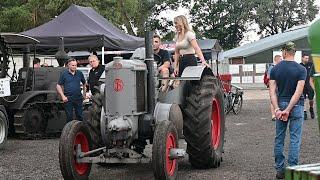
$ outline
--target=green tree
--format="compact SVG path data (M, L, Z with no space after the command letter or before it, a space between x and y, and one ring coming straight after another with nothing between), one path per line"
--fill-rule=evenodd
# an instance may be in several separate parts
M115 25L122 29L126 30L129 34L134 35L143 36L148 24L149 29L156 29L166 34L169 30L168 28L173 24L165 19L159 19L159 15L161 11L177 7L178 1L174 0L2 0L0 3L0 31L20 32L32 28L36 27L51 20L68 8L70 5L75 4L82 6L86 6L94 8L99 13Z
M26 30L31 27L31 23L32 15L26 8L25 6L13 6L15 7L8 8L0 12L0 32L18 32Z
M221 46L225 49L230 49L237 46L242 39L243 35L247 28L247 23L250 19L250 13L252 9L253 3L249 0L199 0L194 2L194 4L190 11L191 19L194 29L198 37L203 38L209 38L218 39Z
M268 0L260 1L262 0L257 0L256 5L254 9L255 13L252 17L259 26L260 30L259 33L265 36L269 35L273 35L284 31L294 26L306 24L314 19L316 15L319 11L318 7L315 5L315 0L286 0L280 1Z

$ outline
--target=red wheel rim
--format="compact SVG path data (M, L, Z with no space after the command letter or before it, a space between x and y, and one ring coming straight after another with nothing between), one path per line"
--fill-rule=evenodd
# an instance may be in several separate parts
M170 149L172 148L176 148L176 143L175 139L176 140L175 136L171 133L170 132L167 136L166 147L166 167L167 173L170 177L171 176L174 174L177 161L176 159L170 159Z
M211 138L211 143L215 150L216 149L217 149L220 143L220 125L220 107L219 102L215 99L213 99L212 103L212 107L211 124L211 134L212 140Z
M88 152L89 150L89 144L86 135L82 132L78 132L76 135L74 142L74 155L76 155L76 153L77 145L80 144L81 146L81 151L84 152ZM79 175L83 175L86 174L89 168L89 164L87 163L77 163L76 160L76 156L74 156L74 166L76 171Z

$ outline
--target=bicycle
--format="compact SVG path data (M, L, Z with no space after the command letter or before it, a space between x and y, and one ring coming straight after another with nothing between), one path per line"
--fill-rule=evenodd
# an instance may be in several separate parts
M239 114L242 108L243 100L243 88L239 87L240 86L232 85L231 83L231 90L228 92L225 91L224 94L224 104L225 110L224 110L227 115L231 110L232 110L235 115ZM234 89L236 90L233 90Z

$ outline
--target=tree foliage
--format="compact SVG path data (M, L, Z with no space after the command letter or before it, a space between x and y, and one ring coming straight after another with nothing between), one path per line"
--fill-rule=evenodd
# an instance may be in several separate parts
M115 25L133 35L143 36L144 30L146 29L146 25L149 25L149 28L166 30L168 25L165 21L158 18L161 11L174 7L173 5L177 4L177 1L173 0L99 0L2 0L0 3L0 32L19 32L36 27L49 21L54 18L68 8L70 5L75 4L82 6L88 6L94 8L99 13Z
M250 19L250 14L253 5L252 1L248 0L197 0L194 4L190 12L191 16L191 21L194 25L194 29L198 36L205 38L211 38L218 39L220 43L224 48L229 49L233 47L237 46L243 37L243 34L246 30L246 24Z
M284 0L280 1L268 0L261 1L257 0L256 6L254 9L255 13L252 17L259 26L260 29L259 34L266 35L273 35L284 31L294 26L302 25L308 23L314 19L319 10L315 3L315 0Z
M213 0L0 0L0 32L21 32L36 27L49 21L54 18L65 10L72 4L91 7L115 25L132 35L143 36L145 29L157 30L166 40L171 39L174 35L172 28L173 24L172 21L160 16L160 13L167 10L176 10L180 5L190 9L190 19L198 38L214 38L219 40L221 45L226 49L236 47L243 38L244 34L251 27L249 22L258 23L260 30L259 34L266 36L282 32L291 27L307 23L313 20L318 12L318 8L315 4L315 0Z

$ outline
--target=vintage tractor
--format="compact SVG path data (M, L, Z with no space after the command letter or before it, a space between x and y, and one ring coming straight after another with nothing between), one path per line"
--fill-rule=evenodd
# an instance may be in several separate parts
M75 120L67 123L62 132L59 144L59 161L62 174L65 179L88 179L92 163L104 164L119 163L152 163L155 179L176 179L178 168L178 159L184 157L185 150L179 148L179 139L183 134L187 143L186 151L189 155L189 161L194 168L215 168L221 165L223 151L225 127L225 120L222 89L220 81L209 68L202 66L187 67L180 78L165 78L172 80L180 80L180 86L165 93L160 92L157 85L160 79L154 69L155 65L152 57L153 51L151 45L152 34L146 37L146 59L140 59L126 60L120 57L115 57L113 62L107 63L105 73L106 79L104 84L100 87L100 94L96 94L93 98L93 105L91 109L91 118L84 121ZM145 156L144 151L148 141L152 146L152 157Z
M15 133L25 138L36 138L44 136L44 135L60 133L66 123L63 103L59 99L55 88L61 71L65 68L61 67L45 67L35 68L30 65L30 60L29 55L31 51L36 49L35 45L40 42L33 38L21 34L3 33L0 36L1 60L0 78L9 80L8 84L4 87L8 89L8 94L0 94L0 104L4 106L8 115L9 123L9 132L13 134ZM23 67L16 72L16 63L12 55L15 53L21 54L23 50ZM4 125L0 121L0 129L3 129ZM13 68L12 72L9 73L11 63ZM0 132L0 140L2 136Z

